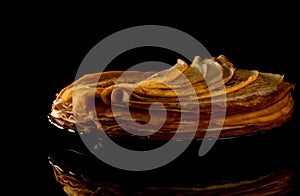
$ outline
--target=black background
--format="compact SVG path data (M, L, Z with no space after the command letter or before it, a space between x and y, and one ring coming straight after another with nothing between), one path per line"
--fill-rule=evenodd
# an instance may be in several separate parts
M28 152L22 163L27 169L21 181L27 182L27 175L32 177L25 192L36 192L42 195L58 195L62 193L61 186L56 183L48 162L48 151L53 141L51 135L47 129L49 124L47 117L56 94L64 87L73 81L77 70L81 62L90 49L103 39L113 33L137 25L162 25L172 27L183 31L197 39L209 52L213 57L223 53L238 68L255 69L266 72L284 74L287 81L296 84L293 94L295 101L295 110L293 116L293 128L295 132L300 130L297 120L299 116L299 77L297 73L299 66L299 31L297 27L297 19L295 9L292 5L284 6L278 5L277 10L267 6L258 10L251 9L245 13L243 9L233 9L229 11L219 7L217 11L212 8L212 12L202 13L202 8L182 14L183 10L163 14L157 19L138 19L141 12L134 12L133 18L122 20L122 14L118 15L116 19L112 18L112 13L99 15L83 17L80 13L75 16L57 17L56 12L48 12L50 17L43 17L40 21L34 23L35 27L26 41L24 50L30 47L34 48L27 57L33 63L38 65L32 68L33 73L28 81L31 87L28 97L31 101L29 107L34 115L25 114L25 118L29 117L30 126L35 129L33 142L26 142L29 147ZM174 60L172 55L160 56L158 52L152 50L150 54L145 51L139 52L140 56L133 61L164 60L170 63ZM116 62L113 68L123 70L127 68L120 63ZM130 66L133 55L122 58ZM38 119L32 125L32 117ZM282 9L286 10L287 14L281 13ZM211 13L218 13L212 18ZM155 11L148 14L154 15ZM295 144L296 149L299 144ZM299 157L298 153L294 156ZM267 8L268 12L264 12ZM230 12L230 16L226 15Z

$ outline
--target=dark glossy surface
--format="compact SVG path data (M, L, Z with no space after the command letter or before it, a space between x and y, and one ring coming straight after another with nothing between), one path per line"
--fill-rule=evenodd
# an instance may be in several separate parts
M297 159L295 159L297 151L295 147L295 140L293 136L294 130L290 129L291 125L289 122L284 126L271 130L251 135L237 137L217 140L214 147L203 157L198 157L198 151L201 144L202 140L195 140L190 145L179 157L170 163L160 168L154 170L138 172L126 171L115 168L104 163L91 154L82 141L79 135L75 132L70 132L65 129L60 129L49 123L49 128L52 132L54 140L49 152L49 167L55 165L64 171L73 173L79 178L87 177L99 181L121 183L127 183L130 177L130 182L127 187L136 188L147 185L166 186L176 185L191 186L197 186L205 184L212 184L218 182L228 182L251 179L284 168L289 168L295 172L295 191L297 191L298 183L297 179L299 171ZM125 147L131 148L142 145L149 149L154 148L162 144L152 141L141 140L135 139L115 139L115 142ZM48 171L54 173L50 167ZM53 183L60 187L59 183Z

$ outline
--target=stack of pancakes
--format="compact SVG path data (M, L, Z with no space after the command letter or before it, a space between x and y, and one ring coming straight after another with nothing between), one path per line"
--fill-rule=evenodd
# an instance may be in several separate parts
M58 126L87 133L93 130L104 131L109 137L135 137L166 140L171 139L176 133L176 139L215 137L224 138L250 134L268 130L282 125L291 118L294 102L291 94L294 84L284 81L284 75L262 72L254 70L239 69L223 55L206 59L196 56L190 65L180 59L171 68L159 71L114 71L86 74L59 92L54 100L50 114L51 120Z
M157 71L110 71L87 74L79 78L59 92L53 102L49 115L51 123L63 129L72 130L74 132L60 131L54 144L55 151L49 155L49 160L53 169L56 181L64 187L64 192L68 195L251 195L283 195L293 189L293 164L286 163L291 151L288 129L283 132L280 128L291 118L294 105L292 94L293 84L284 80L284 76L279 74L262 72L255 70L239 69L223 55L205 59L196 56L190 65L179 59L176 64L168 69ZM95 157L83 144L79 135L90 135L98 137L95 132L104 133L128 148L141 147L145 149L152 149L171 139L178 143L193 138L188 148L176 160L158 169L140 172L123 171L109 166ZM203 139L209 137L220 139L208 154L202 157L198 157L199 147Z

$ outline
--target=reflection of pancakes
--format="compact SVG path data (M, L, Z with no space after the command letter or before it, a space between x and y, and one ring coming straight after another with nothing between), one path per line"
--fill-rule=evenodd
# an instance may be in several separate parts
M79 135L71 132L60 132L63 131L52 126L51 131L55 134L55 142L49 155L49 160L53 168L54 178L62 187L64 191L70 195L82 194L91 195L183 195L255 195L283 195L293 190L294 184L295 162L293 158L296 149L291 148L294 146L291 139L293 131L288 126L284 126L280 129L275 129L271 132L268 132L227 139L219 139L216 143L212 150L202 157L198 156L199 147L201 144L202 140L194 140L186 150L177 159L162 167L152 170L136 172L117 169L104 163L93 155L84 145ZM115 140L116 143L129 149L142 150L152 149L164 143L159 140L146 140L135 138L120 138Z
M84 196L93 195L108 195L112 196L117 195L121 196L134 195L181 195L231 195L283 195L291 191L292 185L291 187L293 172L290 170L285 168L281 170L272 172L252 179L228 182L221 182L214 184L203 184L196 186L184 186L180 185L168 186L151 186L151 185L140 187L135 190L129 187L125 184L119 184L111 182L94 182L89 179L78 180L72 175L62 171L59 168L53 167L56 180L63 186L63 189L67 195L80 195Z
M60 91L53 103L50 116L55 123L63 127L86 132L96 128L104 131L111 136L122 137L133 136L122 130L135 130L147 133L151 139L169 139L177 131L180 139L190 138L196 129L195 138L203 138L207 132L212 136L228 137L238 135L244 135L271 129L282 125L289 120L293 111L294 101L290 92L294 85L285 81L283 75L236 68L223 54L216 58L202 60L196 56L190 66L180 59L174 66L169 69L158 72L124 71L115 71L87 74ZM167 113L166 119L160 119L166 111ZM149 106L153 115L149 115ZM148 127L139 126L147 123ZM184 119L180 118L184 112ZM129 106L130 111L126 112ZM222 130L219 136L219 129ZM114 111L110 105L114 106ZM153 104L158 102L162 104Z

